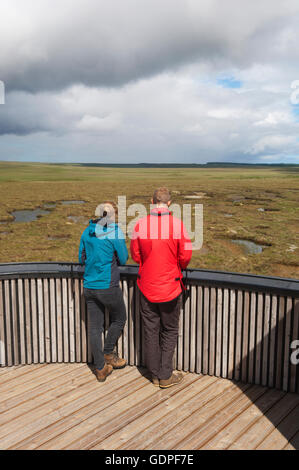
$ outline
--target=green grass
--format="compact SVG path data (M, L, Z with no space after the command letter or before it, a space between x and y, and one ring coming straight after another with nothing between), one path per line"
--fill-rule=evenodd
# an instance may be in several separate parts
M136 202L149 205L154 188L166 184L173 192L173 203L202 203L204 207L204 242L202 250L194 252L191 266L212 269L299 278L299 224L298 208L299 196L298 172L291 167L277 168L184 168L180 169L166 168L129 168L85 167L78 165L61 165L33 163L18 163L0 162L0 221L7 221L0 225L0 244L1 262L24 261L34 261L77 260L78 245L84 226L68 222L67 215L91 217L96 206L103 200L116 199L118 195L127 195L127 205ZM36 208L47 202L56 202L70 199L85 200L87 204L75 206L64 206L60 204L48 215L34 222L22 224L12 223L11 211L19 209ZM231 238L241 238L268 245L261 255L245 255L241 247L230 242ZM184 199L195 192L205 192L207 197L199 200ZM239 203L234 203L232 198L246 197ZM67 237L57 240L49 240L54 235ZM259 212L258 207L277 210ZM289 251L291 244L298 247L293 252ZM223 217L226 213L233 214L231 218Z

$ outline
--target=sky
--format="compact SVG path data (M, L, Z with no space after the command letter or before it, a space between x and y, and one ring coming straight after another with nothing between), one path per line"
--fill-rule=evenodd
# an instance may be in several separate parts
M119 163L204 163L208 162L299 163L299 0L176 0L1 0L0 5L0 160L19 161ZM5 103L1 105L1 92L5 86Z

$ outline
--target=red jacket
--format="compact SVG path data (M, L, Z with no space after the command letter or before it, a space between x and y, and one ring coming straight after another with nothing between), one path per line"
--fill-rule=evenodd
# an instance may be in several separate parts
M181 269L185 269L191 260L192 252L192 244L183 223L180 219L173 217L167 208L155 208L148 216L138 221L134 229L130 247L132 257L134 261L140 265L137 283L141 291L148 300L154 303L165 302L175 299L182 291L181 282L182 276Z

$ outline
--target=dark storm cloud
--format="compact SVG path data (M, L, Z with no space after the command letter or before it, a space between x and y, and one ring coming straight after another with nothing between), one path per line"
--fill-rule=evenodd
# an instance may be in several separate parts
M299 152L298 125L290 104L291 84L298 76L299 49L298 45L299 1L295 0L274 1L270 0L181 0L0 0L0 78L6 85L6 104L0 106L0 158L60 161L156 161L180 161L193 162L238 160L257 161L295 159Z
M109 0L78 0L74 1L66 0L10 0L0 4L0 43L5 46L0 48L1 79L5 81L8 90L25 90L31 92L60 89L75 83L82 83L89 86L114 87L195 61L207 62L217 69L225 64L244 67L259 57L265 61L272 56L276 37L287 28L293 28L290 21L299 9L297 0L287 0L280 2L251 0L240 8L240 0L189 0L178 2L171 0ZM274 52L280 56L289 55L283 48Z

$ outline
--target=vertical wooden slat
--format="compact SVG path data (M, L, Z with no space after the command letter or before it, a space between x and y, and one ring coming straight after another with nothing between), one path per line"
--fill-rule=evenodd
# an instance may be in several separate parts
M275 373L275 359L276 343L277 321L277 296L273 295L271 301L271 315L270 334L269 363L269 379L268 384L270 387L274 387L275 379L274 375Z
M252 292L250 296L250 315L249 338L249 351L248 374L248 379L249 383L253 383L254 381L254 366L256 342L256 337L255 333L256 325L256 293Z
M255 370L255 384L261 384L261 372L262 350L262 345L263 323L263 293L258 293L257 303L256 322L256 347Z
M86 363L88 359L89 361L88 355L90 352L88 347L87 326L87 317L86 304L84 295L84 291L83 280L81 280L80 283L80 304L81 310L80 308L81 314L81 347L82 361Z
M79 279L75 279L74 281L75 299L75 342L76 358L76 362L80 362L81 360L81 344L80 323L80 286Z
M191 301L190 326L190 372L194 372L196 367L196 335L197 331L196 326L196 318L197 314L196 309L196 288L195 286L191 286L190 294L191 296L190 303Z
M190 357L189 353L190 347L190 296L189 294L185 303L184 313L183 334L183 339L184 343L183 348L183 370L188 372L190 364L189 361ZM190 284L187 288L187 289L190 294Z
M293 299L294 305L293 321L292 328L292 343L299 340L299 298L297 299ZM297 387L297 377L299 377L299 367L294 360L291 364L290 369L290 392L299 392L299 380L298 383L298 390ZM296 343L296 347L291 352L298 350L298 346Z
M62 300L61 281L60 279L56 279L56 311L57 333L57 359L59 363L64 361L63 360L63 339L62 330L63 332L62 323Z
M45 333L45 361L48 363L52 362L51 361L51 343L50 322L50 317L49 296L49 280L47 279L43 279L43 289L44 307L44 311Z
M68 314L68 309L67 288L67 281L64 277L62 280L63 308L62 310L63 316L63 362L69 362L69 335Z
M179 370L183 370L183 333L184 313L184 297L183 295L180 307L179 327L178 331L177 352L177 369Z
M264 314L264 322L263 345L263 351L262 374L262 385L265 386L268 384L268 375L269 357L268 350L269 352L270 334L270 295L266 293L265 297Z
M123 331L118 339L117 346L117 352L119 356L119 357L123 357ZM120 287L122 291L122 296L123 294L123 288L122 283L120 280L119 287Z
M250 315L250 297L249 292L244 292L244 310L242 330L242 350L241 373L241 378L243 382L246 382L248 377L248 364L249 360L248 356L249 352L249 337Z
M237 303L236 326L236 347L235 356L234 375L234 379L236 380L240 380L241 363L242 341L242 323L243 317L242 319L243 307L243 293L240 289L237 292Z
M215 349L216 327L216 290L213 286L210 290L210 310L209 314L210 318L210 328L209 349L209 375L214 375L215 373Z
M68 284L68 306L69 328L69 350L70 350L69 354L70 354L69 360L71 363L75 362L76 358L75 357L75 330L74 309L74 295L73 291L74 281L73 279L69 279L67 280Z
M57 362L57 327L56 322L57 324L56 305L56 288L55 281L54 279L50 279L50 307L51 329L51 362Z
M196 303L197 307L196 332L197 339L196 354L196 372L198 373L202 373L202 365L203 367L202 360L203 338L203 287L199 286L198 288L197 286L197 298Z
M177 355L178 343L178 339L177 337L177 342L175 348L173 358L173 370L176 370L177 368ZM180 314L180 310L181 306L179 306L179 316ZM179 329L179 326L178 327Z
M14 357L13 361L14 365L16 365L20 364L19 351L19 345L18 320L17 303L17 299L16 280L11 280L11 294L12 316L12 326L13 348L13 357Z
M32 327L31 316L30 287L30 283L29 279L25 279L24 282L24 290L25 308L26 338L26 362L27 364L31 364L33 360L32 341L32 332L31 325Z
M18 302L19 324L19 332L20 338L19 336L20 344L20 364L26 364L26 354L25 333L25 328L24 307L24 297L23 280L18 278L17 282L18 298Z
M42 363L45 361L45 343L44 338L45 334L44 327L44 316L43 295L43 291L42 280L38 278L37 283L37 294L38 316L38 320L39 342L39 362Z
M5 323L4 316L5 312L4 308L4 299L3 290L4 284L0 279L0 366L6 366L7 364L6 359L5 342Z
M127 321L124 328L123 332L124 338L124 349L123 347L124 357L128 363L129 359L128 340L128 324L130 320L130 309L128 295L128 281L124 280L123 282L123 286L124 300L127 311Z
M289 389L290 361L290 355L291 351L290 346L291 326L292 314L292 297L287 297L285 317L285 336L284 341L285 345L284 352L283 375L283 380L282 387L283 385L283 390L288 391Z
M236 309L235 300L236 299L235 292L234 290L230 290L230 302L229 325L229 343L228 366L228 379L232 379L234 375L234 371L235 345L235 320L236 316L235 313Z
M137 366L141 365L141 344L140 342L141 338L140 317L140 312L139 308L140 304L140 292L138 288L136 283L134 283L134 301L135 323L134 327L135 337L135 358L134 362Z
M141 349L142 361L142 365L145 366L145 338L143 320L141 312L141 303L140 301L140 306L139 310L140 314L140 319L141 337ZM141 300L141 293L139 290L139 299Z
M39 357L38 350L39 346L38 341L38 331L37 314L36 293L36 281L35 279L31 279L31 312L32 328L32 332L33 354L33 363L38 363L39 361Z
M135 308L134 303L134 286L133 281L129 281L129 285L128 283L129 289L129 325L128 331L129 329L129 363L130 365L134 365L134 329L133 331L134 325L134 312Z
M11 317L10 296L10 284L8 280L4 280L5 300L5 313L6 335L6 339L7 361L7 365L12 367L13 363L12 340L11 333Z
M221 377L222 357L222 321L223 299L223 292L221 288L217 288L217 316L216 339L216 357L215 374L217 377Z
M203 359L202 357L203 366L202 370L203 374L208 374L209 366L209 309L210 295L210 291L209 287L204 287L204 297L203 320Z
M276 357L276 369L275 388L281 388L282 384L283 357L283 353L284 351L283 346L285 330L284 326L285 314L285 297L281 296L279 299L278 320L278 326L277 324L278 332L277 342Z
M224 378L227 378L228 356L228 327L229 329L228 320L228 310L229 294L228 289L224 289L223 298L223 325L222 354L222 372L221 376Z

